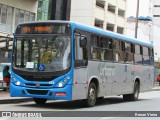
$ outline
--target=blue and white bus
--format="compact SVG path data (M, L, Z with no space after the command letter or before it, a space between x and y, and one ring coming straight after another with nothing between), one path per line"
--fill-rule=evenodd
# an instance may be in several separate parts
M91 27L74 22L64 21L43 21L39 22L22 23L17 26L14 36L13 46L12 61L11 76L10 93L12 97L32 97L36 104L44 104L48 99L59 100L83 100L87 106L95 106L97 98L103 98L104 96L119 95L123 95L124 100L137 100L140 92L151 90L154 84L153 45L149 43L144 42L115 33Z

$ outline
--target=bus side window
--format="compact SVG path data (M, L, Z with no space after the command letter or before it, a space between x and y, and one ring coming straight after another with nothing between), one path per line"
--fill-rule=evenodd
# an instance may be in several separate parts
M100 37L97 35L92 35L91 38L92 41L91 42L92 45L91 48L92 59L96 60L100 60L101 58L101 53L100 46L104 46L100 43Z
M75 33L74 35L75 49L75 67L77 67L86 66L87 64L87 58L88 60L87 53L87 48L86 47L82 47L80 44L80 41L84 39L88 40L87 39L86 36Z

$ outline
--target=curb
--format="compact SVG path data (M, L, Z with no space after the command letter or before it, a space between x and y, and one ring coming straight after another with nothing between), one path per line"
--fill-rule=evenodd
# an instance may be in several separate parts
M158 88L154 88L156 89L152 89L151 91L160 91L160 89Z
M33 98L21 98L17 99L6 99L0 100L0 104L5 104L12 103L16 103L19 102L17 103L24 102L33 101Z

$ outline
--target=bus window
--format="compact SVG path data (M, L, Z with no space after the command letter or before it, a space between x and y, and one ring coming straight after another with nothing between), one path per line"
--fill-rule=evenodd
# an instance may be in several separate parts
M133 52L132 54L133 50L131 53L131 44L127 42L125 42L125 63L133 63L134 61L133 56ZM133 49L133 48L132 47L132 49Z
M88 59L87 54L87 49L82 47L80 47L80 40L84 38L85 36L86 38L86 36L75 33L74 35L75 41L75 67L86 66L87 64L87 57Z
M101 46L103 45L99 45L103 43L100 43L99 36L95 35L92 35L91 37L91 41L93 41L92 44L91 49L92 59L95 60L101 60L101 53L100 46Z
M148 65L150 64L149 55L148 48L147 47L143 47L143 64Z
M141 50L139 45L135 45L135 52L134 57L136 65L137 64L142 64L142 50Z

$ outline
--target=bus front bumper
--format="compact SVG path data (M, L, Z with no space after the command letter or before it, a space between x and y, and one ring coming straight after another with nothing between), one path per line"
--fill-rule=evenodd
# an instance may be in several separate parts
M19 86L17 86L12 83L10 83L10 96L13 97L25 97L40 98L52 99L57 100L72 100L72 85L68 85L63 88L42 89L43 88L31 88Z

